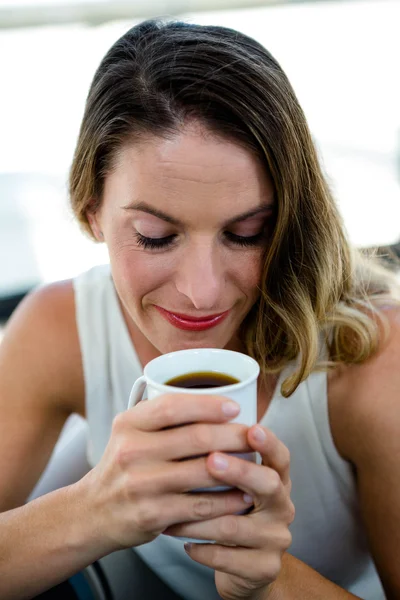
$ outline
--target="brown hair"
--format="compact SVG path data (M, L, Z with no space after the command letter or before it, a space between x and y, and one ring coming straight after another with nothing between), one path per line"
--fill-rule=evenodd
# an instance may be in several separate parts
M389 298L394 284L394 277L350 248L337 208L323 175L305 117L289 81L278 63L262 45L241 33L227 28L150 20L132 28L111 47L96 72L89 92L70 175L70 193L73 210L85 230L92 235L87 219L88 208L100 206L105 178L122 146L132 139L150 135L163 137L176 134L188 118L198 119L216 134L233 139L261 157L274 184L277 208L276 221L271 241L266 250L259 299L243 323L242 334L248 353L258 360L264 373L278 372L290 361L297 359L297 370L283 383L282 392L288 396L316 367L327 366L320 361L321 332L327 332L330 364L361 362L377 349L381 319L374 298Z

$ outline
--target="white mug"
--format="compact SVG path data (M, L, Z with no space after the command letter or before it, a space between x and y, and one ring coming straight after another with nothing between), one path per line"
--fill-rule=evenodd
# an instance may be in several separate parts
M142 398L147 387L147 400L151 400L162 394L181 393L187 393L199 395L217 395L224 396L233 400L239 404L240 410L239 415L229 421L251 426L257 423L257 381L260 369L258 363L250 357L241 353L223 349L200 348L178 351L162 355L151 361L144 367L144 374L135 381L129 397L128 409L134 407ZM166 385L166 382L176 377L198 372L213 372L228 375L238 380L240 382L222 386L206 388L185 388ZM238 453L231 454L250 461L257 462L256 452L242 454ZM231 488L228 486L219 486L210 488L193 490L193 492L205 491L204 492L224 491Z
M128 405L129 409L142 399L144 392L147 386L147 399L152 399L162 394L173 393L187 393L201 395L221 395L236 401L240 407L240 414L231 421L251 426L257 422L257 379L260 371L258 363L250 357L242 353L221 349L200 348L196 349L183 350L162 355L151 361L145 366L143 375L136 380L131 391ZM240 382L224 386L197 389L174 387L165 383L170 379L195 372L213 372L229 375Z
M128 409L132 407L143 398L144 391L147 387L147 399L151 400L162 394L173 393L187 393L201 395L221 395L236 401L240 407L240 413L230 421L250 426L257 423L257 379L260 371L258 363L250 357L242 353L221 349L214 349L202 348L178 351L163 355L149 362L144 369L144 374L135 381L130 394ZM223 386L197 389L176 387L166 384L170 379L195 372L212 372L225 374L237 378L240 382ZM236 454L242 458L253 461L257 460L254 453ZM230 488L225 487L209 488L208 491L219 491Z

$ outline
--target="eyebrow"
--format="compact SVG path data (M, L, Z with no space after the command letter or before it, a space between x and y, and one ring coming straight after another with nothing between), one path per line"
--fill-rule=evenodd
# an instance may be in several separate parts
M153 207L142 201L137 203L127 205L122 208L125 210L134 210L144 212L163 220L175 226L184 227L184 222L160 210ZM264 212L272 211L275 206L271 203L265 203L250 210L235 216L223 223L222 227L226 227L248 219Z

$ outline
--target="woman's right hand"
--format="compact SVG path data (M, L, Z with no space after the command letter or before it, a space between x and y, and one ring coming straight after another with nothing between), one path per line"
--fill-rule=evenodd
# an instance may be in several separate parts
M252 451L247 442L247 426L228 422L239 413L239 406L225 397L193 394L164 394L150 401L143 401L134 407L120 414L114 419L111 436L103 457L96 467L80 481L80 485L86 485L86 497L91 506L89 513L96 521L93 526L106 537L105 541L113 551L150 542L167 528L178 523L212 519L221 515L238 513L251 505L240 490L187 493L192 490L220 485L218 481L212 478L206 467L206 458L209 453L215 451L244 453Z

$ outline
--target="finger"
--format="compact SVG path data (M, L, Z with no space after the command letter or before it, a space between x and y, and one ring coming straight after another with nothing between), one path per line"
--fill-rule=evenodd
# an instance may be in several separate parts
M213 477L206 465L206 457L200 457L181 462L173 462L160 464L146 463L140 466L130 464L129 475L129 485L139 493L141 492L151 495L157 495L167 493L187 493L200 488L208 488L221 486L221 481Z
M204 540L212 540L223 545L231 545L252 548L263 548L269 541L278 535L278 529L272 525L266 524L260 525L259 519L255 518L256 514L249 517L232 514L229 514L210 520L200 522L182 523L168 528L164 533L171 536L186 537Z
M247 439L248 426L231 423L218 424L204 423L197 423L161 431L155 436L151 436L148 442L147 454L156 457L162 456L165 461L182 459L188 457L201 456L217 450L225 452L238 452L245 453L251 451Z
M206 459L206 464L207 468L214 479L242 490L259 501L265 498L276 501L284 494L284 487L279 475L275 470L263 465L258 465L252 462L221 453L212 453Z
M141 402L127 412L134 418L135 427L145 431L154 431L184 424L197 422L220 423L228 421L238 415L240 411L239 405L235 402L224 397L207 395L198 395L184 393L180 394L167 394L159 396L154 399Z
M276 471L279 475L282 481L285 486L290 482L290 453L287 447L277 437L273 432L259 425L257 425L249 429L248 434L248 441L252 448L261 454L263 464L268 466Z
M173 495L165 497L162 508L157 503L157 509L160 515L163 515L164 522L168 521L168 529L163 528L167 531L173 526L183 521L187 523L206 520L212 520L222 516L241 512L249 508L250 502L240 490L233 490L228 492L184 494Z
M262 552L258 549L253 550L237 547L231 547L215 544L194 544L186 543L185 550L192 559L199 563L209 567L214 570L236 576L243 579L248 582L252 582L255 586L263 584L266 585L275 580L278 575L281 568L281 557L279 552Z

